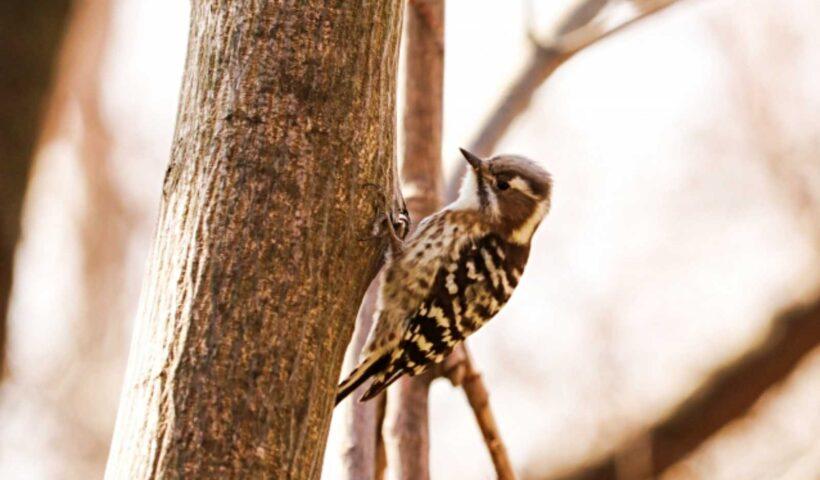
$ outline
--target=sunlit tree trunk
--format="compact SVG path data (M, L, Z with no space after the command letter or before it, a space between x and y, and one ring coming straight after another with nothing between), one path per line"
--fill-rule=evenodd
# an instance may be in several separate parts
M386 202L366 184L379 184L388 201L393 195L395 69L401 24L401 2L310 1L288 3L193 1L188 54L176 130L151 260L145 282L121 405L107 470L107 478L318 478L342 359L360 302L383 254L384 241L366 239Z

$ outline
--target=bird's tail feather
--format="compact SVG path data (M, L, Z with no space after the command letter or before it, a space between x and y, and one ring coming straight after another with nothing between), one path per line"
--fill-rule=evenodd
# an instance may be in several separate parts
M337 405L364 382L369 378L388 367L390 359L389 354L384 353L380 355L377 354L369 356L349 374L347 378L340 383L337 390L336 405Z
M360 401L366 401L372 399L401 377L404 372L403 370L396 368L395 364L388 366L388 370L378 376L372 383L368 389L361 398Z

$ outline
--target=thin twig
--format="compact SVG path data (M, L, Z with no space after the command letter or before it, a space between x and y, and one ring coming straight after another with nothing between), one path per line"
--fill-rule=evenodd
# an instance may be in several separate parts
M514 480L515 476L513 468L489 403L489 393L480 374L476 369L471 356L465 344L461 344L439 368L440 374L450 379L453 384L461 386L472 409L495 468L498 480Z
M387 461L386 448L384 442L384 437L382 433L382 426L384 422L386 405L386 395L383 394L378 396L375 400L378 404L377 408L376 419L377 432L376 445L375 471L374 480L382 480L384 479L387 466Z

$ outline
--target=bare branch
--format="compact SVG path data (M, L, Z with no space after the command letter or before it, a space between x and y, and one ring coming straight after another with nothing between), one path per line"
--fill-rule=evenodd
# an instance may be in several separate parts
M446 360L437 366L436 375L448 378L454 386L461 386L472 409L495 468L497 477L502 480L515 478L512 466L489 403L489 393L480 374L476 369L466 343L461 343Z
M467 350L466 343L462 343L454 349L452 353L441 363L436 365L436 377L443 377L448 379L453 386L462 386L467 372L466 362Z
M742 416L769 390L789 377L803 358L820 345L820 297L809 304L792 308L773 319L773 327L767 338L755 349L714 374L667 418L639 436L648 440L648 452L651 478L660 478L663 472L695 450L718 431ZM635 449L635 440L619 448L614 454L563 479L568 480L593 480L614 478L619 461Z
M344 435L341 454L343 467L341 478L352 480L376 478L377 437L380 426L378 415L379 400L369 402L350 401L341 403L337 408L344 419ZM353 336L347 350L344 363L344 371L350 371L358 362L373 322L373 318L376 308L376 298L381 276L377 276L369 287L359 311ZM351 398L358 399L364 392L364 385L351 394Z
M580 28L571 31L557 40L556 44L543 47L549 50L556 48L565 53L574 54L606 38L627 28L637 22L668 7L677 2L677 0L645 0L647 1L634 2L638 11L638 13L613 27L608 29L603 29L600 23L596 22L591 22Z
M534 43L535 47L528 62L511 84L469 145L469 149L475 153L484 156L489 155L512 124L528 107L535 92L555 71L559 67L577 53L641 20L675 3L678 0L655 0L643 1L636 5L640 13L605 31L596 19L606 5L599 0L588 0L579 3L574 11L554 29L555 33L548 36L554 40L547 44ZM450 201L456 197L460 181L464 171L463 162L457 162L447 185L446 197ZM582 21L586 21L585 25L578 25Z
M443 56L444 0L414 0L409 2L406 14L407 69L406 74L406 104L404 116L405 141L404 162L402 166L402 180L408 208L414 223L440 209L442 183L441 150L443 78ZM401 378L388 390L383 430L384 442L387 464L387 477L392 480L424 480L429 478L428 386L433 378L432 371L419 376Z
M475 368L469 352L464 348L464 375L462 387L473 411L490 454L499 480L513 480L515 476L512 465L503 442L493 414L489 404L489 394L480 375Z
M383 435L387 462L387 480L429 480L429 452L428 401L430 384L434 377L431 369L426 372L416 377L404 376L387 390Z
M576 8L572 9L562 22L561 21L556 31L560 35L565 35L591 22L608 4L610 0L587 0L579 3Z
M576 0L569 10L557 24L550 33L553 36L549 38L561 37L588 24L598 17L600 13L610 2L610 0ZM534 20L536 15L532 6L533 0L529 0L525 2L527 25L527 36L535 45L539 43Z
M3 73L0 83L0 101L4 107L0 111L0 206L0 378L5 374L4 355L7 331L6 316L12 287L14 255L20 233L20 225L24 196L28 183L29 172L37 141L41 134L42 111L47 99L53 74L56 70L55 58L69 17L71 2L67 0L49 0L40 2L4 3L0 10L0 41L4 46L0 53L0 69Z

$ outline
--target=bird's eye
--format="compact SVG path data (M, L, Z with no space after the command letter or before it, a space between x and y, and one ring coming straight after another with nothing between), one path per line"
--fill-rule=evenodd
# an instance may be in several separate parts
M497 184L497 188L502 191L505 190L509 189L510 186L508 182L504 181L498 181Z

